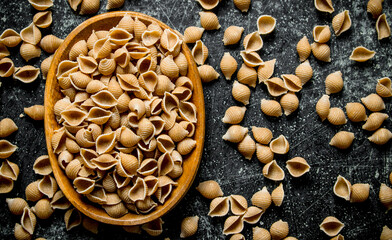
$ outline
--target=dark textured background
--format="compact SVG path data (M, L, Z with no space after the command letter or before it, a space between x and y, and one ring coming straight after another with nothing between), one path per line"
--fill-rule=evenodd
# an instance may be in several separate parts
M313 78L299 94L300 102L299 111L289 117L270 119L260 112L260 99L268 97L265 87L261 85L252 90L251 102L242 125L249 127L256 125L270 128L276 136L284 133L291 145L289 155L277 158L279 165L284 166L287 159L297 156L305 157L311 166L311 172L299 179L292 179L285 168L286 178L283 182L286 196L281 208L271 207L262 217L257 226L269 228L272 223L280 219L288 221L291 235L301 239L329 239L319 229L319 224L327 215L334 215L347 225L341 232L347 239L378 239L382 228L386 223L392 228L392 217L378 201L379 183L385 183L392 168L391 144L381 147L374 146L365 138L370 135L361 131L361 124L348 123L344 126L336 127L320 122L314 109L315 104L325 91L324 79L331 72L341 70L345 81L343 92L330 97L332 106L344 107L347 102L355 101L375 91L376 80L385 76L392 77L391 40L378 41L375 29L375 22L366 12L366 1L348 1L334 0L335 14L346 9L350 11L353 24L350 30L337 38L333 33L330 43L332 55L332 63L320 63L311 56L310 61L315 73ZM179 239L180 223L185 216L200 215L198 234L191 239L227 239L222 234L224 218L208 218L209 200L203 199L194 188L201 181L213 179L220 183L225 195L242 194L249 200L253 193L266 186L271 192L278 184L262 177L262 166L255 158L250 161L245 160L236 150L234 145L228 144L221 139L228 126L220 122L226 108L237 104L231 97L232 81L220 80L204 85L206 108L206 139L202 163L194 185L181 203L164 218L164 232L159 238ZM277 59L275 76L286 73L293 73L299 62L295 48L297 41L305 35L312 39L311 31L314 25L330 24L333 16L317 12L310 0L295 0L253 1L249 12L244 14L235 8L231 0L223 0L215 10L223 27L218 31L206 31L202 39L209 49L210 55L207 62L218 70L220 59L227 50L239 61L239 52L243 45L224 47L222 43L223 30L231 25L244 26L244 35L256 30L256 19L263 14L269 14L277 19L276 31L264 38L264 47L259 53L264 60ZM43 104L45 82L41 77L33 84L23 84L10 78L1 79L0 96L0 119L10 116L17 124L20 130L6 138L20 147L9 159L20 166L21 172L12 192L0 197L0 239L12 239L14 223L20 219L10 214L5 202L6 197L24 197L24 188L38 177L32 172L32 165L35 159L46 152L43 122L35 122L27 117L19 118L25 107L36 104ZM187 26L199 25L199 12L202 8L193 0L127 0L121 10L139 11L151 15L182 32ZM120 227L101 226L99 235L95 236L80 227L66 233L62 211L57 211L49 220L39 221L35 236L50 239L147 239L147 235L137 236L126 233ZM36 11L24 0L0 1L0 32L9 27L19 31L30 24ZM73 12L65 0L55 0L53 11L54 22L51 28L43 30L43 35L51 33L62 38L90 16L80 16ZM351 204L333 195L332 188L338 174L345 176L353 183L362 182L371 184L370 199L362 204ZM355 133L356 138L350 150L340 151L327 145L330 139L338 130L348 130ZM352 62L347 58L357 45L362 45L378 52L372 61L361 64ZM18 48L13 48L11 57L19 67L25 64L18 53ZM390 22L392 9L390 1L385 1L383 6ZM246 224L243 232L247 239L251 239L252 225ZM31 62L37 67L48 54L43 54L40 59ZM100 14L105 12L106 0L101 2ZM391 105L388 99L386 113L391 113ZM388 119L384 126L392 128Z

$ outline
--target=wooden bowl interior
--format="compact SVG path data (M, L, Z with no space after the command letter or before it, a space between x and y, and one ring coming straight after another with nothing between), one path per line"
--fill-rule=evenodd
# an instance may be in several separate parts
M45 99L45 132L48 152L55 177L60 188L71 203L81 212L87 216L98 221L109 224L126 226L139 225L156 219L162 216L175 207L189 189L197 173L198 168L200 164L204 142L205 126L205 117L204 100L201 82L196 65L193 60L191 53L185 43L182 46L182 51L186 56L188 63L188 76L192 81L194 85L194 89L192 101L197 107L197 119L196 130L194 138L197 142L196 149L183 160L183 175L178 180L178 186L174 189L164 205L160 205L153 211L147 215L130 213L120 218L112 218L101 208L94 205L90 204L88 200L76 192L72 184L58 164L57 158L52 149L51 143L51 139L55 130L60 128L55 119L54 111L53 107L56 102L63 97L57 82L56 75L57 67L60 62L67 59L71 47L78 41L87 39L93 31L108 30L116 26L123 16L128 13L146 23L156 22L164 29L170 29L167 25L149 16L139 13L122 11L124 12L112 12L99 15L89 19L81 24L69 34L57 51L55 55L46 80Z

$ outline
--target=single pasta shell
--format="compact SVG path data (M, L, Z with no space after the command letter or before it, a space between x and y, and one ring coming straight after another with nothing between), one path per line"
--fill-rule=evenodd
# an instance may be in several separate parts
M273 75L276 61L276 59L271 59L273 60L265 61L264 64L263 64L258 67L257 74L258 75L259 83L264 82L270 78Z
M375 113L370 114L366 122L362 127L362 129L369 131L374 131L378 129L387 118L388 120L388 114L384 113L375 112Z
M283 80L277 77L273 77L264 81L264 84L266 84L268 92L271 96L277 97L287 93L288 90Z
M284 135L280 135L279 137L275 139L270 142L269 146L272 152L276 153L277 154L286 154L289 150L289 143Z
M289 231L289 227L288 223L281 220L278 221L272 224L270 228L270 232L272 239L281 239L285 238L288 235Z
M67 231L71 230L71 229L80 225L82 220L82 217L80 213L77 209L73 208L68 210L67 210L64 216L64 220L66 228Z
M332 216L327 216L320 225L320 230L321 230L327 235L330 237L336 236L342 229L345 225L340 221L336 218Z
M361 98L361 102L364 104L366 108L373 112L376 112L381 111L385 109L385 105L383 99L378 95L373 93L364 98Z
M24 108L24 113L28 115L30 117L35 120L42 120L44 119L44 115L45 109L43 105L33 105L33 106L26 108Z
M301 80L302 86L304 85L312 78L313 74L313 70L308 60L305 61L299 65L298 66L295 71L295 75Z
M0 138L4 138L10 135L14 132L18 130L18 128L17 126L13 120L9 118L5 118L0 121Z
M378 145L383 145L387 143L392 137L392 132L385 128L380 128L375 132L368 138L369 140L370 141Z
M230 124L239 124L243 119L246 111L246 107L231 106L226 110L225 115L222 119L222 122Z
M332 240L344 240L344 236L340 234L336 236L331 239Z
M54 211L51 206L50 201L47 199L41 199L36 203L34 207L32 207L32 212L40 219L47 219L52 215Z
M253 32L245 36L243 43L246 53L254 52L260 50L263 46L263 41L258 32L256 31L257 32Z
M107 10L118 8L122 7L124 4L125 0L108 0L106 7Z
M330 109L330 103L329 98L331 98L327 95L323 95L319 100L316 105L316 111L319 116L323 122L328 117Z
M3 177L8 178L14 181L16 181L18 177L20 170L18 165L14 163L9 161L10 160L4 160L0 168L0 175Z
M206 60L208 56L208 49L205 45L201 40L197 40L195 45L193 49L192 50L192 55L195 61L198 65L203 65Z
M41 11L45 10L53 6L53 1L51 0L28 0L29 2L36 10Z
M284 192L283 185L281 182L278 187L277 187L272 191L271 196L273 202L275 206L279 206L278 207L282 205L284 197Z
M208 199L212 199L223 196L223 193L221 189L219 184L215 181L213 180L210 180L202 182L196 187L197 192L198 190L202 196Z
M387 240L392 238L392 230L387 227L389 226L384 226L380 236L380 240Z
M21 38L24 42L29 43L33 45L37 45L40 42L42 35L40 31L34 24L35 23L31 23L30 25L22 30L21 29L20 36Z
M360 103L356 102L346 103L346 109L347 117L353 122L357 122L366 121L367 118L366 111L365 107Z
M235 234L230 237L230 240L245 240L245 238L242 234L238 233L239 234Z
M233 58L229 52L225 52L221 60L220 65L221 70L223 74L227 80L230 80L232 75L234 74L237 69L238 66L237 62L234 57Z
M88 15L97 13L100 7L100 0L93 0L85 1L83 0L80 7L80 11L79 14L82 15Z
M47 75L49 71L49 69L53 60L54 55L52 55L48 57L43 60L40 67L41 69L43 79L46 79Z
M261 127L257 127L253 126L252 129L253 136L258 143L267 145L268 144L269 144L273 137L272 131L270 129Z
M181 230L180 237L182 238L186 238L192 236L197 232L198 226L199 217L197 216L193 216L191 217L187 217L182 220L181 226Z
M268 116L276 117L280 117L282 114L282 110L281 106L278 101L272 100L262 99L261 102L261 111Z
M291 176L295 177L299 177L310 171L310 167L306 160L304 158L300 157L296 157L287 161L286 162L286 167L288 170Z
M252 224L256 224L260 219L264 212L264 210L260 208L254 206L250 206L246 211L243 218L244 222L246 222Z
M4 159L9 157L19 148L15 145L14 145L8 141L3 139L1 139L0 142L0 159Z
M318 25L320 26L315 26L313 29L313 37L315 42L321 43L325 43L329 41L331 36L331 33L328 25Z
M268 146L262 145L257 143L256 146L256 154L257 158L261 163L266 164L270 162L274 159L274 154Z
M36 181L31 183L26 187L25 192L26 200L35 202L42 198L45 195L39 191L38 186L39 180Z
M375 56L376 52L374 51L372 51L362 46L357 46L352 52L349 58L351 60L359 62L364 62L369 60Z
M210 207L208 215L212 217L225 216L229 211L229 198L227 197L217 197L213 199L210 204Z
M188 63L186 58L184 54L180 52L178 56L175 59L174 57L174 62L176 63L179 68L179 72L181 76L183 76L187 75L188 71Z
M380 201L387 209L388 210L392 209L392 189L383 183L382 183L380 187L379 194L379 199Z
M39 12L35 14L33 18L33 22L37 27L42 28L48 28L52 23L52 12L50 11L46 11L44 12Z
M271 204L272 202L272 198L266 187L263 187L262 190L258 191L259 192L254 193L251 199L252 205L262 208L265 212Z
M176 78L179 76L179 68L175 62L174 63L173 56L171 55L169 55L162 60L160 65L162 73L171 79Z
M53 197L56 192L58 188L58 187L57 183L55 179L49 175L45 175L41 180L39 180L38 186L38 190L42 193L49 198L53 198Z
M276 24L276 19L273 17L269 15L263 15L259 17L257 21L257 25L258 33L262 35L270 34L275 28Z
M22 198L6 198L6 202L11 213L15 215L22 215L23 213L23 209L28 206L27 201Z
M5 77L9 77L13 75L15 71L15 67L13 61L11 59L7 58L4 58L0 60L0 77L5 78Z
M54 53L58 48L64 40L57 37L53 35L46 35L46 36L42 38L40 42L40 46L45 52L50 53Z
M391 30L389 25L387 21L385 13L381 15L380 15L377 20L376 25L376 29L378 36L378 40L379 40L390 37L391 35Z
M326 62L331 62L330 54L330 48L327 44L323 43L312 43L311 46L312 52L315 58L321 61Z
M277 163L276 160L273 160L265 165L263 168L263 176L267 178L274 181L281 181L285 178L285 174L284 172Z
M204 83L207 83L212 81L218 79L220 75L219 74L212 66L208 65L202 65L198 67L198 71L201 79Z
M208 12L206 11L204 12L199 12L200 18L200 22L202 27L206 30L216 30L220 28L221 26L219 23L219 22L218 18L216 14L212 12Z
M335 195L346 200L347 201L349 201L351 196L351 183L345 178L340 175L337 178L336 182L335 182L333 190Z
M43 175L48 175L52 173L52 167L51 167L48 155L43 155L39 157L35 160L35 161L33 165L33 169L36 174Z
M183 41L186 43L194 43L199 40L200 40L203 34L205 29L203 28L193 26L189 26L191 27L186 28L184 32L184 36Z
M254 88L255 86L256 88L257 78L257 73L255 69L246 65L247 64L242 64L241 68L238 71L237 76L238 82L242 83Z
M232 95L235 100L244 104L244 105L248 105L249 103L250 94L251 94L249 87L245 86L247 85L242 84L237 81L234 81L232 91Z
M351 19L349 15L349 11L347 10L344 11L336 15L332 20L332 27L334 30L336 36L338 36L350 29L351 25Z
M381 96L382 97L390 97L392 96L391 79L387 77L383 77L385 78L382 78L377 81L376 90L377 94Z
M330 95L331 94L340 92L343 88L343 80L341 71L337 71L328 75L325 80L325 82L326 94Z
M240 41L244 28L242 27L234 26L230 26L225 30L223 39L224 45L232 45L236 44Z
M281 79L282 78L286 88L290 91L293 92L299 92L302 88L302 82L296 75L290 74L285 74L281 75Z
M12 191L14 187L14 181L11 179L7 177L0 174L0 194L3 194L8 193Z
M145 224L143 224L141 228L145 231L151 236L159 236L163 231L162 226L163 222L160 217L156 220L152 221Z
M248 135L246 135L242 141L237 145L238 151L248 160L250 160L256 150L256 146L254 140Z
M363 202L367 200L369 196L370 185L368 184L357 183L357 184L352 185L351 190L350 202Z
M21 46L20 49L20 54L25 61L27 62L32 59L40 57L41 53L41 49L38 46L27 43L24 42Z
M10 53L7 48L4 44L0 43L0 58L4 58L5 57L10 56Z
M289 92L282 96L280 100L280 104L282 107L284 111L284 114L287 116L291 114L297 110L299 105L299 100L295 93L293 92Z
M255 67L259 66L264 64L264 63L259 54L255 52L251 52L247 53L246 51L241 51L240 54L243 60L245 65L252 68Z
M327 117L329 122L334 125L343 125L348 122L347 121L347 120L344 113L342 109L335 107L334 108L330 108L329 111L328 117Z
M331 139L329 144L340 149L346 149L350 147L354 139L355 138L353 133L345 131L341 131L337 133L336 133L332 139Z
M35 227L37 222L35 214L32 212L30 208L26 207L23 209L23 213L21 219L21 224L22 226L28 233L33 234L35 229Z
M271 240L271 235L269 231L267 229L259 227L254 227L253 229L252 227L252 231L253 239L256 240Z
M80 55L87 56L88 52L87 43L85 40L81 40L74 44L70 50L69 55L69 59L72 61L76 60L76 58Z
M242 216L229 216L225 221L223 230L223 234L226 235L240 233L243 229L243 220Z
M250 6L251 2L251 0L235 0L233 1L235 6L242 12L247 12Z
M367 12L371 13L371 14L374 19L378 18L381 14L383 10L382 5L383 0L369 0L367 4Z
M220 1L218 0L197 0L197 2L201 5L203 9L208 10L210 10L214 8L218 5Z
M231 212L235 215L242 215L247 211L248 205L247 201L243 196L239 195L230 195L229 199L230 201L230 208Z
M307 37L305 35L297 44L296 48L301 62L303 62L309 57L312 50Z
M185 138L185 139L178 143L177 146L177 151L182 155L186 155L190 153L196 146L196 141L191 138Z
M27 65L20 68L14 72L13 77L15 79L20 81L24 83L30 83L34 82L37 78L40 72L40 69L29 65Z
M314 0L314 4L316 9L319 11L328 13L332 13L334 12L333 3L332 5L332 0Z
M116 67L116 61L113 59L104 59L100 61L98 66L98 70L102 75L106 75L106 76L110 75L115 71Z
M27 231L18 223L16 223L14 229L14 235L15 239L20 240L30 240L32 238L32 234L31 234Z
M14 30L9 28L5 30L4 30L2 34L0 36L0 42L3 44L7 47L16 47L21 41L22 40L19 34Z

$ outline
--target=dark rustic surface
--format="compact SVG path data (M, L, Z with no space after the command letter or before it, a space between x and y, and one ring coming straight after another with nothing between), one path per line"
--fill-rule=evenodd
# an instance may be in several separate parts
M267 228L279 218L289 222L291 235L301 239L328 239L318 226L326 216L333 215L346 224L341 233L348 239L378 239L383 225L391 226L391 213L386 214L385 209L378 201L379 183L387 183L387 177L392 169L391 144L381 147L374 146L365 138L370 135L361 130L361 124L348 123L340 127L334 127L319 120L314 110L315 104L325 91L324 79L331 72L341 70L345 81L343 92L330 97L332 106L344 107L347 102L355 101L375 91L376 79L392 75L391 40L378 41L374 26L375 22L366 12L366 1L334 1L335 13L348 9L353 22L352 28L340 37L333 35L330 43L332 55L332 63L322 63L310 58L315 73L313 78L300 93L300 108L293 116L276 119L268 118L260 112L260 99L268 97L265 86L258 86L252 92L251 101L242 125L270 127L276 137L284 133L291 145L289 154L276 159L282 167L286 160L296 156L301 156L307 159L311 166L311 172L299 179L293 179L285 169L286 177L283 182L286 196L282 207L271 207L256 225ZM200 215L198 234L191 239L227 239L222 234L224 218L208 218L209 200L203 199L194 188L201 181L213 179L220 183L225 195L242 194L249 200L253 193L266 186L271 192L278 184L264 178L261 173L262 165L254 158L250 161L245 160L236 150L234 145L228 144L221 139L227 128L221 121L227 107L238 104L231 97L232 82L221 79L204 86L206 105L206 140L202 163L194 185L185 198L171 213L164 217L164 232L159 238L179 239L180 223L185 216ZM276 31L264 38L264 47L259 53L264 60L277 58L275 76L286 73L293 73L299 62L295 48L297 41L305 35L312 39L311 31L314 25L330 24L333 16L316 12L312 1L281 0L275 1L254 1L248 13L243 14L235 8L232 1L224 0L215 11L223 28L217 31L206 31L202 39L209 49L210 55L207 62L218 70L220 60L225 51L229 51L240 62L239 55L242 45L224 47L222 43L223 30L231 25L244 26L244 35L256 30L256 19L263 14L269 14L277 19ZM12 192L0 197L0 239L13 239L13 226L20 218L10 214L5 202L6 197L24 197L24 188L38 177L32 172L32 165L35 159L46 152L42 122L35 122L27 117L19 118L25 107L36 104L43 104L45 82L41 77L33 84L23 84L10 78L1 79L0 96L0 118L11 117L19 127L19 131L6 138L20 147L10 159L20 166L21 172ZM127 0L121 10L139 11L151 15L182 32L188 25L199 25L199 12L202 8L193 0ZM49 220L39 221L35 236L50 239L149 239L146 235L134 236L125 232L119 227L101 226L99 235L95 236L80 227L67 232L63 220L63 211L57 211ZM36 11L25 0L0 1L0 32L9 27L19 31L30 24ZM51 33L62 38L90 16L80 16L72 11L65 0L55 0L53 11L54 22L51 28L42 31L43 35ZM340 173L354 183L361 182L371 184L370 199L362 204L351 204L333 195L332 188L336 178ZM327 145L330 139L338 130L348 130L355 133L356 138L350 150L340 151ZM360 65L347 59L353 49L360 44L377 52L375 59ZM18 67L26 64L19 55L18 48L13 48L11 57ZM247 239L251 239L252 225L246 224L243 233ZM389 21L392 7L388 0L383 5ZM37 66L48 54L43 54L40 60L34 60L30 63ZM101 1L100 13L104 13L106 1ZM386 113L391 112L391 105L388 99ZM384 126L392 128L388 119Z

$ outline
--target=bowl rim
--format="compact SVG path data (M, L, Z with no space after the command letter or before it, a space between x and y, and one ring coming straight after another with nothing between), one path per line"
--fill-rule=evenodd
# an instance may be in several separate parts
M201 160L203 151L205 134L205 110L203 90L202 85L196 64L192 58L191 52L183 41L181 50L187 58L188 66L188 71L187 75L192 81L194 85L192 102L197 105L197 117L196 130L194 138L197 142L196 146L192 153L185 158L182 166L187 161L192 161L190 173L193 173L184 180L185 175L180 176L177 180L185 181L181 187L176 187L172 192L169 199L162 205L147 215L129 213L120 218L114 218L109 216L104 210L82 200L82 196L76 192L71 183L71 180L66 177L64 171L59 167L57 158L52 149L51 138L54 132L59 126L56 121L53 108L55 101L53 93L58 93L58 85L56 77L57 66L68 46L76 36L82 32L85 28L90 26L96 22L111 18L120 18L129 13L133 18L139 17L141 21L146 21L158 23L164 29L169 29L176 33L182 39L182 35L177 31L174 30L164 23L152 17L142 13L130 11L115 11L101 14L90 18L80 24L68 35L55 53L47 76L45 88L45 99L44 103L45 109L45 116L44 120L45 136L48 154L55 178L59 187L67 198L75 208L85 215L95 220L108 224L126 226L140 225L160 218L175 207L187 193L196 177ZM175 190L177 195L172 195Z

